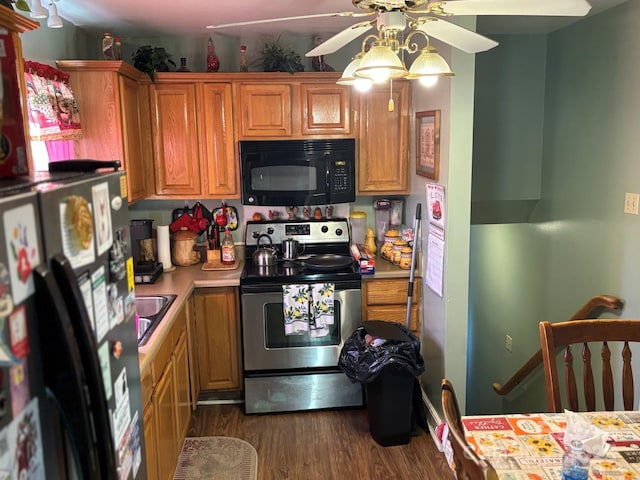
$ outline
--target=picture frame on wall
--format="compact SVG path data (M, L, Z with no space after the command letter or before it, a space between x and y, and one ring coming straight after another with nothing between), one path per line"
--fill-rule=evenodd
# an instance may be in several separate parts
M416 112L416 173L420 175L436 181L439 179L440 147L440 110L433 110L429 111Z

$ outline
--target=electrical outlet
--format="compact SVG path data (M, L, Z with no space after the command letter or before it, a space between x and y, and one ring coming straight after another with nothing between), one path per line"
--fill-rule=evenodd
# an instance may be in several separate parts
M512 352L512 338L510 335L506 335L505 344L505 348L510 352Z
M640 194L636 193L625 193L624 213L638 215L639 212Z

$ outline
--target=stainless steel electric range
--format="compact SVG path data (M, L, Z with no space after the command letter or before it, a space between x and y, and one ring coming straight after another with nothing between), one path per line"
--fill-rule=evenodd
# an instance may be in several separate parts
M364 403L361 384L352 384L338 368L338 358L344 342L361 323L361 278L358 267L349 255L349 225L347 219L248 221L245 230L245 265L240 282L244 369L245 413L282 412L360 406ZM326 322L319 334L313 321L314 302L311 294L301 300L311 321L309 330L294 331L285 329L284 307L298 308L297 304L292 306L284 288L310 292L327 286L333 302L332 323ZM258 255L262 259L254 261L254 251L273 247L274 258L267 258L274 265L260 265L269 255ZM283 245L298 244L297 252L285 251L291 259L282 259Z

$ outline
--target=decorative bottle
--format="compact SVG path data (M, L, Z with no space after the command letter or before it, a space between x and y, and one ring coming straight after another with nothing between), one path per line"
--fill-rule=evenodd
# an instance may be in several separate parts
M187 66L187 61L186 57L181 57L180 60L180 67L176 70L179 72L190 72L189 68Z
M583 450L582 442L578 440L573 440L571 444L566 446L567 449L562 458L562 480L588 480L589 462L590 460L588 455Z
M122 60L122 48L121 39L120 37L116 37L114 38L113 51L113 56L114 60Z
M218 58L215 53L214 45L210 36L207 45L207 72L217 72L220 66L220 62Z
M246 45L241 45L240 50L240 71L242 72L246 72L248 71L248 67L246 57Z
M114 44L114 40L110 32L105 32L102 42L102 49L104 58L108 60L114 60L114 52L113 48Z
M221 244L221 251L222 263L225 265L231 265L235 264L235 251L234 242L230 232L229 228L226 228L224 237Z

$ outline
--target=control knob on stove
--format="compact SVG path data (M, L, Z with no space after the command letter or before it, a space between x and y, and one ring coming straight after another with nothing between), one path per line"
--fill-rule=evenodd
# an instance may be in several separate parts
M342 236L343 232L344 231L340 228L337 228L335 233L336 233L337 236Z
M267 230L267 234L272 235L274 232L274 228L272 227L268 227Z
M328 227L325 225L324 224L321 228L322 233L327 233L328 231Z

